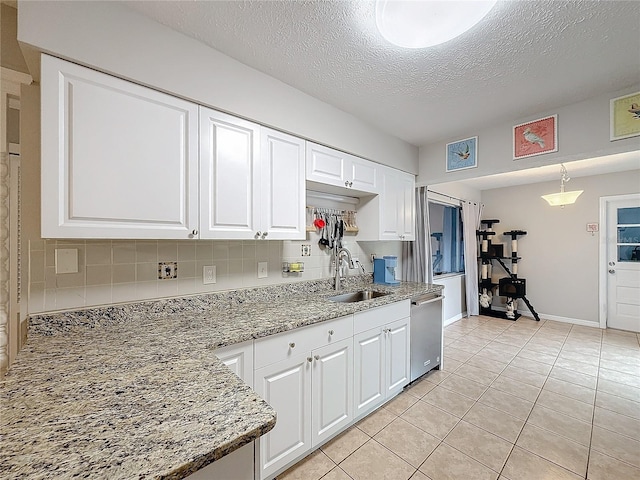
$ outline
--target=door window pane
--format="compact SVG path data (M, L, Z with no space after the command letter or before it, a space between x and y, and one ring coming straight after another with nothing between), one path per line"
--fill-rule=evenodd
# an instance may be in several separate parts
M640 262L640 245L634 246L622 245L618 245L618 262Z
M640 207L630 207L628 208L620 208L617 210L618 214L618 219L617 224L622 225L640 225Z
M618 227L618 238L617 243L640 243L640 226L638 227Z

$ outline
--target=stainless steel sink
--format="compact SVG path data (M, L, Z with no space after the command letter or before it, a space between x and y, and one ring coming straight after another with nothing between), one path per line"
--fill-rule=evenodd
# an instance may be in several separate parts
M388 293L375 291L371 290L363 290L355 292L346 293L334 296L328 298L330 301L344 303L351 303L363 301L383 296L388 295Z

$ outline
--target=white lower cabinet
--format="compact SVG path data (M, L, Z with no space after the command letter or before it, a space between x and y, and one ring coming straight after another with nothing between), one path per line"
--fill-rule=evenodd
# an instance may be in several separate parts
M353 340L349 338L313 351L312 384L312 447L319 445L344 428L349 424L352 418L353 394Z
M277 411L276 427L258 440L259 460L256 465L260 480L272 478L290 464L304 455L350 424L352 420L353 390L353 317L349 316L255 341L255 355L254 390Z
M355 314L354 319L354 396L354 419L361 418L401 391L410 382L410 360L409 353L410 331L410 303L406 301Z
M308 360L308 355L299 355L256 370L254 376L254 390L277 411L277 420L274 428L258 440L260 461L257 466L260 480L268 477L311 448L311 412L310 408L311 394L311 364Z
M251 387L253 387L253 369L254 361L253 356L254 352L253 347L253 339L242 343L216 349L215 353L217 357L226 365L242 380Z

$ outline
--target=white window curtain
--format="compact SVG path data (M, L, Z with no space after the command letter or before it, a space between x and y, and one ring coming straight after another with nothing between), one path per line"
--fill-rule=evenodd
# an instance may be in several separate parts
M402 280L423 283L432 283L433 279L431 256L431 247L429 225L429 213L427 195L427 187L417 187L415 192L416 198L416 240L412 242L402 242Z
M476 233L480 226L483 205L471 202L461 201L462 213L464 248L465 277L467 313L467 317L474 315L479 315L478 266L477 237Z

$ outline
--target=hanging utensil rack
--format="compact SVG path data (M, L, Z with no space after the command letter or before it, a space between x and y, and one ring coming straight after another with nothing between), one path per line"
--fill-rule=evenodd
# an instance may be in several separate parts
M329 219L338 220L342 220L344 223L344 228L345 232L355 233L359 231L357 224L357 212L353 210L307 206L306 209L306 231L318 231L322 229L316 225L315 222L320 219L326 223Z

